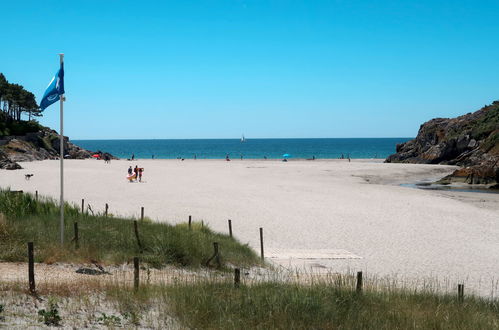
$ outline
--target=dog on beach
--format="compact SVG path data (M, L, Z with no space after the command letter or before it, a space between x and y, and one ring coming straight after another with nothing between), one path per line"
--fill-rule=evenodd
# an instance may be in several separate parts
M25 174L25 180L30 180L31 177L35 175L33 174Z

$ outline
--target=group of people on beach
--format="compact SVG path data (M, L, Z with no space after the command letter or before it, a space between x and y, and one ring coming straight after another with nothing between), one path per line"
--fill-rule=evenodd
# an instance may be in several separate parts
M131 182L135 181L142 182L142 177L144 170L144 168L138 168L137 164L133 169L132 166L129 167L128 172L127 179Z

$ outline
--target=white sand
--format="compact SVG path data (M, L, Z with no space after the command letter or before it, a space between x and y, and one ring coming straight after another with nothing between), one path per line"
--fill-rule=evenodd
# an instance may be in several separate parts
M229 162L222 160L165 160L113 161L110 165L94 160L67 160L65 164L65 199L80 204L83 197L95 211L103 212L105 202L110 204L110 213L139 217L141 206L145 207L146 216L158 221L185 222L191 214L196 222L202 219L216 231L227 232L227 219L232 219L235 237L259 251L259 226L264 228L266 254L270 257L277 256L280 264L299 265L296 261L306 257L317 258L310 265L333 271L360 270L381 276L392 275L409 279L430 277L444 280L465 282L467 293L470 288L483 295L489 295L499 279L499 194L453 193L421 190L397 186L401 183L441 177L451 172L455 167L442 166L394 164L366 161L327 160L307 161L236 160ZM0 187L34 192L59 198L59 161L21 163L25 169L17 171L0 170ZM143 183L128 183L125 179L128 166L136 164L145 168ZM23 179L26 172L35 174L29 181ZM293 255L297 257L290 262L285 257Z

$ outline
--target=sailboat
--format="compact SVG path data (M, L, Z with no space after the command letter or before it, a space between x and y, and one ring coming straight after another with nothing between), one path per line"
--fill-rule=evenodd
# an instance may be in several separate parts
M245 141L244 133L241 138L241 142L245 142L246 140Z

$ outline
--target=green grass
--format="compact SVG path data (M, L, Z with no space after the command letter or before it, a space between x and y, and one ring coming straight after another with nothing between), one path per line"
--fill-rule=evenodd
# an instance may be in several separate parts
M353 287L340 285L331 281L316 282L309 285L281 282L262 282L251 285L243 285L237 289L230 283L216 283L206 281L195 283L184 283L168 286L154 286L144 287L137 293L125 288L114 288L107 292L107 298L118 302L120 312L139 316L153 304L164 311L160 315L173 315L184 327L196 329L499 329L499 302L473 297L467 297L460 303L454 295L440 295L433 292L384 289L356 293Z
M49 295L42 298L59 301L58 306L62 326L82 327L80 317L89 328L96 324L135 327L167 328L174 323L180 328L199 329L499 329L499 301L466 296L461 303L455 295L446 295L433 292L381 287L375 290L367 286L363 292L357 293L352 285L331 280L318 280L306 285L285 281L246 283L235 289L230 280L224 282L207 279L191 282L183 281L168 285L142 285L137 292L126 283L115 283L101 287L96 291L86 291L66 296ZM16 301L0 298L5 306L5 313L8 318L14 313L30 318L31 309L17 309L31 299L26 299L20 288L11 287L11 292L18 291L17 296L23 296ZM16 296L0 286L0 297ZM79 311L74 314L67 311Z
M193 286L179 286L167 288L167 298L170 302L177 317L190 328L217 329L238 329L242 328L261 329L435 329L489 329L499 326L499 302L492 303L473 298L461 304L453 297L421 293L369 292L358 294L352 290L324 284L316 284L309 286L278 283L264 283L249 287L245 286L237 290L228 285L208 284Z
M259 259L251 248L226 235L216 233L206 226L201 227L200 223L194 223L191 231L186 224L172 225L164 223L155 223L148 221L138 221L139 235L143 248L140 254L131 219L126 219L96 215L82 214L76 206L65 204L65 246L60 246L59 205L54 201L45 197L37 202L31 194L13 194L6 191L0 191L0 212L4 215L0 221L0 261L27 261L26 242L34 241L35 251L35 261L48 263L59 262L84 262L93 260L107 264L117 264L130 261L135 256L140 256L142 261L153 267L160 267L167 264L195 267L203 266L213 253L213 242L218 242L222 264L247 265L259 264ZM73 222L78 222L79 232L79 249L71 241L74 236Z

